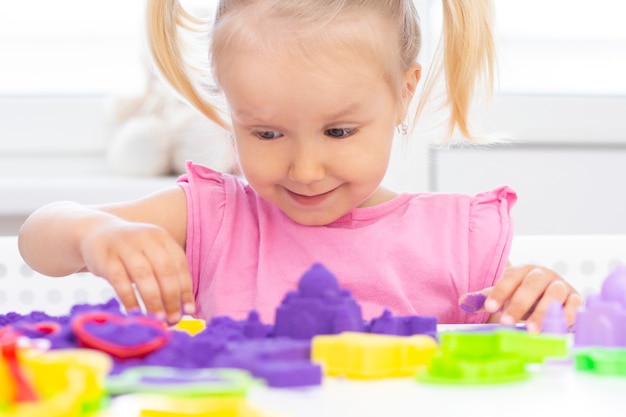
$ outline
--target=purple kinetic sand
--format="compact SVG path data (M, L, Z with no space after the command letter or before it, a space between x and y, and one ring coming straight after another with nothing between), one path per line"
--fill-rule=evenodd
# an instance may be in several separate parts
M244 335L248 338L263 338L267 337L272 333L273 327L272 325L263 324L260 320L259 314L255 311L251 311L245 320L242 321Z
M90 322L85 325L85 330L102 340L113 342L117 345L130 347L146 343L162 335L162 331L153 327L144 325L139 323L120 324L111 322L100 323L94 322Z
M172 331L168 343L156 351L149 354L141 360L115 360L112 374L117 374L130 367L142 365L167 366L186 369L215 367L215 357L225 349L227 345L238 346L249 340L246 336L246 321L237 321L225 316L221 316L211 319L205 329L195 335L191 335L185 332Z
M48 340L52 349L70 348L74 348L78 346L78 341L71 328L70 323L73 316L82 312L91 311L104 311L122 314L119 303L114 297L107 302L100 304L78 304L73 307L68 315L56 316L51 316L41 311L35 311L24 315L12 312L0 316L0 327L5 325L12 324L19 328L25 328L27 324L46 322L54 322L59 324L60 328L58 332L47 334L39 333L36 335L25 329L22 333L30 337L36 337Z
M218 367L244 369L248 371L254 376L265 380L268 385L274 387L289 387L313 385L320 385L322 376L321 367L310 361L310 342L306 340L298 340L286 338L271 338L267 339L252 339L247 341L228 344L225 349L216 356L212 366Z
M255 356L264 360L309 360L311 352L311 342L308 340L301 340L276 337L278 338L258 339L254 339L226 344L226 348L221 354L234 355L244 355Z
M477 292L479 293L473 293L467 294L463 302L460 306L462 310L471 313L475 313L479 311L483 308L486 298L485 294Z
M310 341L306 340L298 340L286 338L271 338L267 339L254 339L227 344L223 350L216 355L212 365L215 367L230 367L248 370L252 372L254 367L259 363L278 361L286 362L291 361L310 361Z
M257 362L250 372L255 377L265 380L268 386L276 388L298 387L320 385L322 381L323 374L321 366L318 364L306 361L270 361L266 362Z
M360 307L352 297L348 290L340 289L336 277L320 263L316 263L302 275L298 286L298 290L290 292L285 296L281 304L277 309L273 335L291 337L297 339L310 339L317 334L336 334L346 331L363 331L364 326Z
M437 338L437 318L433 316L400 316L394 317L390 310L385 309L380 317L372 319L369 328L369 333L394 335L403 336L407 336L419 334L426 335Z
M245 320L238 321L226 316L213 317L203 330L193 335L186 332L170 331L168 341L163 345L142 357L125 358L113 357L112 375L116 375L129 368L140 366L161 366L184 369L195 369L221 367L233 367L247 370L256 377L265 379L270 387L286 387L320 385L322 378L321 366L310 361L310 339L317 334L336 334L346 331L365 331L367 323L363 320L360 307L348 290L340 288L336 277L321 264L317 263L303 274L296 290L287 293L276 311L275 326L262 323L256 311L251 311ZM117 345L131 347L143 344L157 336L160 330L141 321L96 320L84 323L84 330L104 341L110 341ZM0 323L11 323L22 320L34 322L55 320L62 325L55 333L43 336L52 341L53 347L78 347L77 336L72 332L71 321L79 314L91 311L101 311L124 316L116 299L112 299L109 303L98 305L76 305L67 316L55 318L35 312L28 316L13 314L0 317ZM380 318L373 320L368 330L381 333L404 335L436 333L436 318L419 316L393 317L390 311L385 311ZM131 317L138 313L128 312L127 316Z
M245 339L245 327L244 322L235 320L227 316L218 316L212 318L206 325L204 330L199 333L208 333L212 334L216 337L223 338L230 338Z
M115 360L111 374L118 374L124 370L136 366L164 366L187 369L206 368L212 367L214 357L225 348L225 346L229 341L240 340L238 336L213 334L209 332L201 332L193 336L185 332L172 331L168 343L163 346L159 349L147 355L142 359L120 360Z

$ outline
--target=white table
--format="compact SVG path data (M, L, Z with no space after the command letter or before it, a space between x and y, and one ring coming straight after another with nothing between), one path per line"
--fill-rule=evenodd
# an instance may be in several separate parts
M272 388L261 386L252 387L248 395L249 403L268 417L375 417L391 416L396 417L415 416L476 417L499 416L503 417L568 416L626 416L626 376L607 376L576 370L572 363L554 361L544 365L532 365L530 378L517 382L476 385L448 384L433 384L420 382L411 377L370 380L356 380L340 378L325 378L322 385L302 388ZM116 417L134 417L138 415L127 402L113 403L112 411ZM440 326L440 331L466 329L476 327L471 325Z

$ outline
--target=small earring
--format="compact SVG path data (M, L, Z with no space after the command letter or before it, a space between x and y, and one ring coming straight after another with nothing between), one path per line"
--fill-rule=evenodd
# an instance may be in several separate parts
M396 126L396 131L404 136L406 136L408 133L408 126L404 123L402 123Z

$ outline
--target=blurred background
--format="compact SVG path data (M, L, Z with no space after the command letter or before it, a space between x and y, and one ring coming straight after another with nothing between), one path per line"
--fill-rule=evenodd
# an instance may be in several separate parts
M0 0L0 230L0 235L14 235L27 215L44 203L64 199L96 203L136 198L175 182L182 161L190 157L215 168L235 172L227 134L192 113L154 79L146 63L143 0ZM499 53L498 80L495 99L480 115L480 127L486 132L498 132L504 140L498 143L470 146L464 142L441 147L435 131L419 127L408 143L399 138L386 182L397 190L475 193L507 183L520 194L514 213L518 234L626 234L626 196L622 189L626 171L626 55L626 4L619 0L496 0L497 37ZM441 25L441 0L416 0L424 26L423 61L426 65L437 44ZM182 1L188 7L211 16L216 1Z

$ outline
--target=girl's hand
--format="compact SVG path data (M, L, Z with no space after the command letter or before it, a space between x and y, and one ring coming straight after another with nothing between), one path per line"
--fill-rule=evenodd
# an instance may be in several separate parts
M547 268L534 265L526 265L522 266L508 266L504 271L502 276L494 286L480 291L486 296L482 310L491 313L490 322L499 322L506 325L512 325L525 319L527 328L531 332L539 332L542 326L543 319L550 305L556 301L563 305L565 317L570 328L574 324L577 309L584 304L581 295L557 273Z
M134 284L148 312L171 323L179 322L183 314L194 314L195 308L191 280L184 250L169 234L165 229L151 224L132 222L116 219L93 227L84 234L80 246L86 269L96 275L106 278L114 289L127 311L140 308L134 289Z

